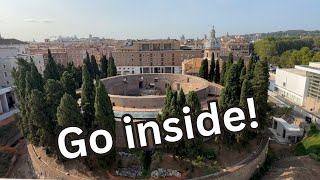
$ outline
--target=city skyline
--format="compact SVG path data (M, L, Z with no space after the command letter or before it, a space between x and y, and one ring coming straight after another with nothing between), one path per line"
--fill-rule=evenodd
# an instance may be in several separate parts
M179 38L183 33L186 38L202 38L211 28L214 24L216 31L218 37L227 34L236 34L260 33L294 29L313 30L320 29L320 22L317 21L317 14L320 3L314 0L308 0L303 2L295 0L272 1L232 0L215 0L211 1L207 0L199 2L190 0L182 1L148 1L144 0L138 1L132 1L126 0L105 2L103 1L63 1L59 0L55 1L21 1L14 0L10 1L3 1L0 8L0 32L3 37L8 38L15 38L27 41L43 41L43 39L61 35L68 36L88 37L89 34L99 37L121 39L163 39L168 37Z

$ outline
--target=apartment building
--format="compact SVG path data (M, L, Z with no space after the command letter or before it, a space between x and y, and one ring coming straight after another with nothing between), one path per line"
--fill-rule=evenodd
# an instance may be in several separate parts
M90 55L94 55L98 63L103 55L106 55L108 59L109 58L111 53L111 48L102 43L90 43L84 42L78 41L80 42L73 42L71 43L69 42L65 44L61 42L52 42L36 43L32 43L28 49L27 50L28 54L33 55L42 55L46 65L48 58L48 49L50 49L53 57L56 62L65 66L69 63L72 62L77 66L81 66L83 63L83 61L86 56L87 51Z
M115 63L117 67L118 74L124 75L125 74L155 73L181 73L181 64L183 60L187 58L191 58L202 57L202 51L199 49L191 49L181 48L179 40L173 39L161 39L159 40L129 40L123 44L116 46L112 54L113 58L115 59Z
M231 52L236 59L240 57L243 58L250 56L253 50L253 45L249 43L250 42L246 39L240 36L235 36L235 38L231 38L227 35L222 38L221 39L220 56L228 56Z

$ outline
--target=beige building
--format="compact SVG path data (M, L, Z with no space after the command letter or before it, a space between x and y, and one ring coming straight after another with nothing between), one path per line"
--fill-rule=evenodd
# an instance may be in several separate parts
M231 53L233 53L233 55L235 58L236 59L239 57L244 58L249 57L252 52L252 46L249 42L249 41L244 38L240 36L236 36L236 37L232 39L227 35L228 36L224 36L221 40L220 55L221 56L227 56Z
M202 51L199 49L184 49L180 47L180 41L173 39L168 39L164 40L129 40L125 43L121 45L116 46L112 54L113 58L115 59L115 63L117 67L118 74L124 75L125 74L155 73L181 73L181 64L184 59L202 57Z

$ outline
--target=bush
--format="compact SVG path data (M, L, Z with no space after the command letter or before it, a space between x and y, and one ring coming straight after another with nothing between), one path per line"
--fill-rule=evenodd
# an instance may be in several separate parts
M204 157L209 160L215 160L216 158L216 153L212 150L207 150L209 151L205 151L203 154Z
M310 125L310 131L308 133L311 135L317 133L318 131L317 127L315 123L314 123Z
M316 155L318 154L313 153L309 153L309 156L313 159L317 161L320 161L320 156Z

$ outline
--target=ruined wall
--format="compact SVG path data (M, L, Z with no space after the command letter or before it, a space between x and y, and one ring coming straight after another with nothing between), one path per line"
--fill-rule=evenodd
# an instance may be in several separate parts
M262 140L262 141L258 148L253 154L243 161L226 170L222 172L219 172L205 176L204 176L192 179L195 180L209 180L213 179L222 180L230 180L234 179L241 180L245 180L250 179L250 178L257 169L261 167L261 166L264 162L266 158L268 150L269 140L266 138Z
M134 75L118 76L102 79L102 81L106 87L112 102L115 106L135 108L162 108L165 96L165 85L170 84L173 90L179 90L181 87L184 91L186 95L191 91L195 91L200 99L207 98L208 94L212 94L219 95L222 88L220 85L213 83L207 81L199 77L186 75L176 74L138 74ZM139 82L142 81L144 89L149 83L154 83L156 87L162 95L146 96L126 96L129 94L135 93L139 88Z

